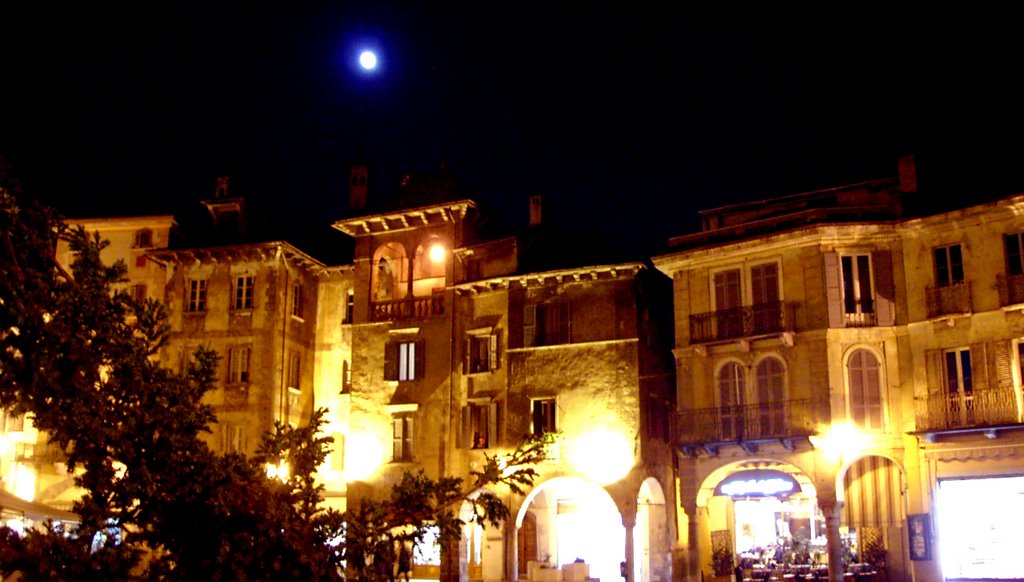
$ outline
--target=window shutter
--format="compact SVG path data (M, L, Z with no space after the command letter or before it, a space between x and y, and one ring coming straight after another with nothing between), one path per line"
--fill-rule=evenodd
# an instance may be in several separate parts
M825 263L825 272L826 294L828 309L829 327L836 328L845 327L844 323L840 275L839 257L837 253L825 253L824 257Z
M413 379L419 379L425 376L425 340L420 339L415 341L415 369Z
M523 347L530 347L534 346L535 340L536 320L537 304L524 305L523 322Z
M462 413L462 435L461 440L463 447L469 449L473 447L472 437L473 439L471 424L471 405L463 406Z
M497 446L498 442L498 434L497 430L498 422L498 402L489 402L488 413L487 440L489 449Z
M560 307L561 315L560 328L559 333L562 343L572 343L571 324L571 303L565 303Z
M388 342L385 346L384 379L391 381L398 379L398 342Z
M491 372L499 368L499 335L496 333L492 333L488 339L488 368Z
M999 389L1009 390L1013 390L1012 361L1011 342L1007 341L999 341L993 343L993 353L997 379L997 385Z
M464 355L462 367L462 372L464 375L471 372L471 361L472 341L471 337L466 337L464 340Z
M987 354L987 346L984 342L970 345L971 366L973 386L973 390L984 390L990 387L988 380L990 375L988 367L989 361Z
M875 280L877 322L879 326L893 326L895 322L895 295L892 266L891 252L887 250L872 251L872 258Z
M926 353L926 361L927 383L928 393L933 394L944 391L943 355L942 350L928 350Z

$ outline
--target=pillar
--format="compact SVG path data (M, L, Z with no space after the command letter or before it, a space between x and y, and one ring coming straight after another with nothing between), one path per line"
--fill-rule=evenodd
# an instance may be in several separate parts
M634 553L634 530L636 523L635 516L631 519L623 518L623 526L625 530L625 582L634 582L634 562L635 558Z
M839 532L842 503L835 500L828 500L819 498L819 506L825 518L826 528L827 549L829 569L829 582L842 582L844 570L841 536Z

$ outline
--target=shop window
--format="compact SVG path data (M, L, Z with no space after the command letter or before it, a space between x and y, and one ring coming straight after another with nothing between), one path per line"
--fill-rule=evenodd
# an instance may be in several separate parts
M538 436L549 433L553 433L557 431L557 410L555 398L542 398L531 400L532 418L532 434Z
M495 447L499 432L500 412L500 402L486 402L482 403L471 403L463 408L463 436L466 448L481 449Z
M200 313L206 311L207 293L207 280L203 279L192 279L187 281L188 296L186 304L186 311L192 313Z
M497 333L472 333L465 339L465 354L464 367L465 373L476 373L493 371L499 368L499 360L498 349L499 337Z
M228 382L232 384L247 383L250 381L250 364L251 348L248 346L239 346L231 349L229 355L229 373Z
M858 425L865 429L878 430L883 428L883 416L880 371L878 359L872 352L862 349L858 349L851 354L848 361L849 409L851 420Z
M555 345L571 343L571 305L567 302L560 303L530 304L524 306L524 347Z
M393 431L393 443L392 462L413 462L413 417L411 413L396 414L392 417Z
M240 276L235 279L234 300L233 305L235 310L245 310L252 309L253 305L254 283L254 276Z
M425 371L425 340L409 340L388 342L385 347L385 367L384 372L385 380L394 381L413 381L421 378Z
M957 244L948 246L935 248L934 252L935 266L936 286L941 287L948 287L964 281L964 270L961 246Z

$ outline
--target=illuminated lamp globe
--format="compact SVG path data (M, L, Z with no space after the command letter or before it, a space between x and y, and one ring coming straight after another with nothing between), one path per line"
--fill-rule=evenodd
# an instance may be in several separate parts
M439 243L435 243L429 248L428 255L431 261L435 263L440 263L444 261L446 256L446 250L444 246Z
M361 67L366 70L372 70L376 68L377 64L377 57L375 53L371 51L367 50L362 52L359 56L359 62Z

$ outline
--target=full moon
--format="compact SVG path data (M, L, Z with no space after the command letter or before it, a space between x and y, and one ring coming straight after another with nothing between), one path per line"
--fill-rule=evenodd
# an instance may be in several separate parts
M371 51L367 50L362 52L359 57L359 61L361 66L366 70L373 70L377 65L377 57L375 53Z

